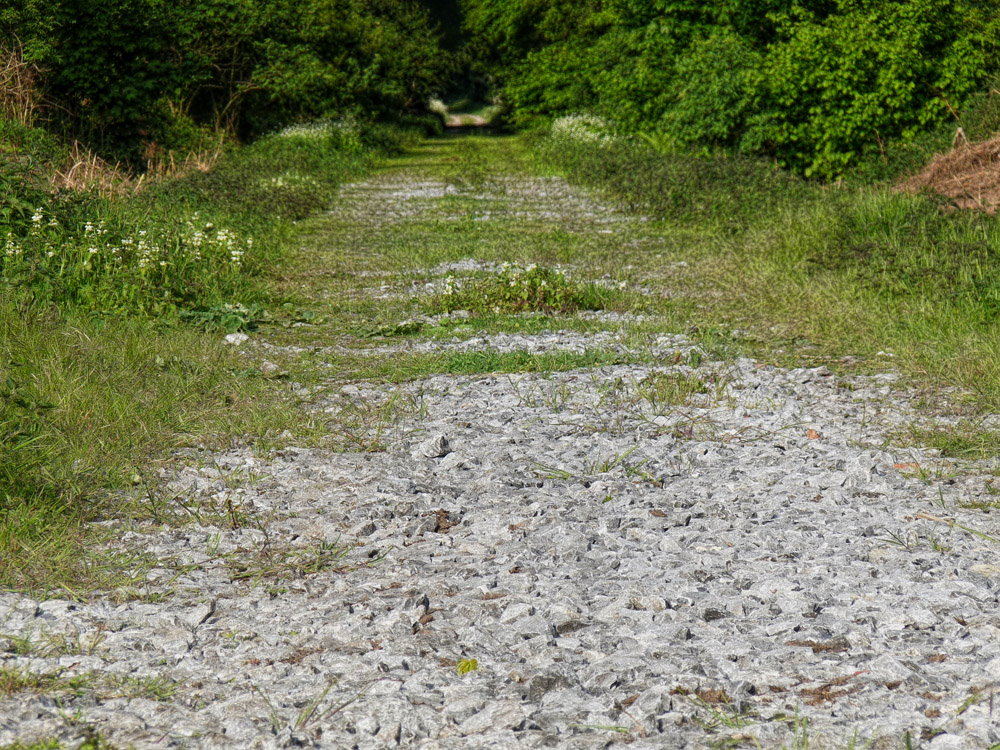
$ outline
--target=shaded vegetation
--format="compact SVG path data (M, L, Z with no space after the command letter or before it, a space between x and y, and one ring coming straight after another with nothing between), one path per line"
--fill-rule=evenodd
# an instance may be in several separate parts
M426 112L426 103L450 68L450 57L440 48L440 35L427 9L413 0L323 0L263 2L256 0L191 0L179 3L160 0L13 0L0 11L0 38L14 40L14 46L0 47L3 56L23 59L36 89L37 115L53 130L83 141L102 154L140 162L162 150L199 148L207 133L221 130L246 140L297 122L350 114L367 122Z

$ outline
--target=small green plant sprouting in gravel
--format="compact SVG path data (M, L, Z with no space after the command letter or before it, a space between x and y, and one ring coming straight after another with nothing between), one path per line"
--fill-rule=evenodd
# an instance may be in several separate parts
M654 372L639 384L639 392L643 399L647 401L654 412L659 413L663 410L672 407L688 404L694 395L708 393L708 387L702 379L696 376L677 373Z
M34 692L40 694L47 694L60 692L79 693L89 685L89 677L80 675L68 677L63 677L64 668L47 673L36 673L17 667L0 667L0 696L10 696L25 692Z
M568 313L583 309L595 310L604 308L606 292L595 284L582 284L571 279L561 267L550 268L532 263L526 266L504 262L497 274L476 278L460 284L452 276L446 277L444 291L432 299L429 305L434 312L449 312L462 309L480 313L507 314L525 312L542 312L548 314Z
M161 702L166 702L172 700L180 686L178 682L164 676L155 676L139 677L128 675L113 675L108 678L108 688L111 697L141 698Z

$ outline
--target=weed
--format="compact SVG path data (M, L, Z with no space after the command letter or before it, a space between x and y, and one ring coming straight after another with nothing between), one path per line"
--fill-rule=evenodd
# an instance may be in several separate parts
M288 580L329 570L346 570L353 566L344 561L351 548L323 540L319 540L310 546L295 548L274 547L266 536L264 541L258 548L252 557L234 555L226 556L232 581L248 581L253 585L260 581L267 579ZM366 564L373 564L370 559Z
M309 701L289 726L293 732L306 730L311 724L325 721L356 701L364 695L363 691L356 694L340 702L335 702L324 709L323 704L336 683L336 679L331 679L324 690L315 698ZM251 690L261 696L268 708L273 732L278 735L282 730L284 722L278 709L264 691L255 685L251 684Z
M582 724L570 724L569 728L573 729L594 730L607 731L616 733L627 736L631 736L631 732L628 727L617 725Z
M445 279L443 291L429 300L427 304L432 312L451 312L455 310L467 310L479 313L509 314L527 312L542 312L550 314L603 309L608 292L592 283L584 284L572 281L562 267L549 268L532 263L525 266L504 262L497 274L474 278L459 284L451 275Z
M959 523L953 519L947 519L923 513L918 513L913 517L927 520L946 525L951 529L959 529L979 538L996 544L1000 544L1000 538L988 534L968 526Z
M131 675L110 675L105 678L106 685L100 689L110 697L139 698L161 702L169 702L175 697L181 684L169 678L162 676L139 677Z
M207 331L222 331L228 333L233 333L239 331L255 331L260 324L271 319L266 310L258 305L247 306L237 303L225 303L213 306L205 310L190 310L182 311L180 315L181 320L195 325Z
M635 468L625 467L623 462L640 447L636 445L622 453L616 454L609 458L603 458L599 456L596 459L584 461L584 470L586 476L595 476L613 471L620 466L624 467L626 476L635 471Z
M31 692L41 694L67 694L82 695L93 683L93 679L87 675L64 676L66 669L58 669L45 673L34 673L25 668L0 666L0 695L10 696L25 692Z
M655 371L638 384L638 394L649 404L650 409L654 415L663 415L671 411L677 406L688 405L691 401L692 397L698 394L704 394L708 392L708 386L701 378L695 375L686 375L679 373L670 373L659 371Z
M938 450L943 457L974 459L987 459L1000 453L1000 434L992 430L985 429L976 421L964 420L953 426L924 429L913 426L902 436L906 442Z

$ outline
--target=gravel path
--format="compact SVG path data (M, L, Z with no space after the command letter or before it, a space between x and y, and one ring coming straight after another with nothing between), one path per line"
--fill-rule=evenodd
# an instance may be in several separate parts
M188 450L163 480L174 499L163 516L188 521L123 531L115 545L159 559L143 584L84 602L0 595L1 675L35 676L37 684L0 701L0 744L56 737L74 747L95 730L117 747L600 748L626 743L636 748L986 748L1000 743L1000 706L993 706L1000 678L1000 529L988 484L995 466L955 466L929 453L891 448L890 434L920 416L909 393L891 389L892 375L844 379L822 369L781 370L746 359L713 362L679 334L647 341L643 363L545 374L436 376L398 386L330 381L312 394L322 414L390 404L402 418L366 428L384 452L329 454L288 446L263 458L245 447L218 454ZM387 222L425 215L450 188L419 174L397 175L344 189L342 216L383 188L394 195ZM610 330L587 341L555 327L543 334L478 336L476 346L501 351L628 347ZM565 204L573 190L549 179L545 188ZM243 343L249 356L263 358L269 350L253 340ZM553 204L541 196L533 214L543 221ZM578 221L597 204L577 198ZM507 184L489 199L502 203Z

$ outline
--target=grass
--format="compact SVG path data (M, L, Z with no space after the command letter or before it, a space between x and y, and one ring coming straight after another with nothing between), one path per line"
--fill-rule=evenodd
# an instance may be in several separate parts
M288 580L355 568L346 547L318 541L297 547L268 537L268 518L227 500L165 496L157 470L178 460L173 450L248 440L265 454L287 429L297 445L376 452L427 412L418 387L391 387L441 374L469 376L587 370L621 364L646 364L634 382L611 381L590 404L581 431L623 433L626 414L648 416L651 427L691 441L717 437L708 418L688 415L733 398L724 367L704 367L705 360L750 353L780 364L830 364L866 370L895 365L925 389L931 410L946 385L974 395L961 404L968 418L947 431L912 432L909 439L966 459L995 452L995 438L976 417L996 403L989 311L972 290L991 289L993 219L937 216L925 200L871 190L832 192L776 174L752 175L749 164L717 164L699 176L703 162L675 162L660 170L661 157L609 150L606 144L540 143L521 137L434 139L370 166L370 180L327 213L312 191L333 201L332 186L348 172L319 175L327 163L307 149L304 161L286 161L278 141L244 156L247 166L220 164L220 172L164 185L141 200L166 202L165 216L187 217L213 191L222 196L219 211L263 254L246 260L228 292L210 282L192 299L171 296L156 316L151 302L133 314L108 314L88 305L57 306L9 288L0 307L1 425L0 587L83 597L95 590L141 591L147 568L171 563L100 552L112 531L91 521L210 524L225 529L254 528L265 536L257 548L218 555L219 536L207 542L209 556L237 581L265 584L278 597ZM169 700L180 687L154 678L103 682L57 673L32 674L12 667L0 675L0 692L74 695L99 693ZM595 340L573 351L410 350L412 344L500 334L557 331L617 336L614 351ZM689 695L695 719L722 741L752 747L755 715L720 695ZM591 455L569 467L534 466L541 476L564 480L611 474L656 484L634 448ZM573 374L517 392L526 404L580 414ZM648 221L609 211L550 178L558 172L595 186L646 213ZM99 634L64 643L21 636L14 649L47 656L99 650ZM404 191L407 180L456 185L452 191L400 197L394 215L373 185ZM312 724L342 709L328 687L304 707L294 725ZM684 331L699 347L656 359L651 344L659 336ZM973 525L960 525L943 513L923 520L987 540ZM221 469L218 478L231 491L255 477ZM796 715L792 747L808 747L808 724ZM253 208L274 190L281 219ZM220 341L230 331L250 331L251 340L234 348ZM683 191L651 197L660 182L677 179ZM236 188L250 173L255 187L245 196ZM984 342L977 359L969 341L977 335ZM177 247L194 246L192 234L177 238ZM627 727L601 726L600 731L630 733ZM645 172L617 181L623 169ZM140 294L163 294L155 284Z
M0 120L0 159L6 166L0 179L0 464L0 589L75 596L130 585L152 562L106 551L112 532L92 521L127 522L159 515L154 498L158 467L175 449L189 446L221 447L238 438L263 446L286 429L308 441L316 428L278 377L268 377L220 339L223 333L301 321L304 313L271 293L264 276L280 263L298 220L330 204L340 182L370 166L374 154L362 146L362 133L339 123L289 129L221 157L211 170L152 182L140 190L51 192L48 187L59 164L60 145L41 131Z
M850 354L863 370L890 364L905 375L907 383L932 388L943 408L945 389L958 389L971 415L995 412L1000 406L1000 341L996 337L1000 292L1000 222L992 216L942 212L930 198L896 193L884 187L839 188L818 186L776 172L765 164L658 154L640 144L554 138L538 140L537 153L542 163L575 181L598 188L614 200L656 218L666 247L643 260L644 284L675 289L675 303L658 307L667 314L672 306L696 329L715 328L744 331L743 348L779 364L839 361ZM977 430L964 430L950 448L971 457L994 454L996 441ZM637 262L636 254L621 253L620 263Z
M298 407L312 390L346 382L396 384L437 374L544 373L652 361L648 343L660 334L686 332L702 347L672 365L699 366L701 358L753 354L776 364L825 364L871 372L890 364L927 389L932 410L949 386L964 396L965 421L948 430L912 431L910 439L967 459L996 453L996 434L980 427L977 415L1000 407L1000 345L993 334L1000 287L995 265L1000 236L993 217L942 215L928 199L875 189L823 189L755 163L657 154L639 144L581 138L471 137L428 140L375 164L349 131L325 126L286 133L220 159L214 170L160 183L129 199L88 198L46 203L39 222L30 210L16 221L17 259L0 300L0 447L4 460L0 475L0 587L46 592L128 588L146 563L104 553L94 519L186 519L158 494L155 461L180 448L249 438L264 451L286 429L300 441L343 450L379 450L416 403L353 404L320 418ZM596 346L578 352L386 351L411 339L442 341L502 333L536 334L546 330L619 331L631 355ZM614 410L640 408L655 416L726 396L725 376L659 370L628 394L609 394L599 429L614 430ZM405 184L411 175L456 189L402 200L409 213L372 220L379 185ZM220 342L222 333L262 328L271 344L268 371ZM369 165L372 197L326 214L339 183ZM648 221L615 214L550 179L559 173L597 188ZM86 268L92 245L98 258L133 255L125 270ZM30 260L58 239L68 260L50 268ZM142 236L155 251L156 276L137 271ZM628 323L586 318L580 311L626 316ZM696 436L698 425L677 424L678 437ZM35 285L12 287L28 267ZM228 522L229 509L198 509Z
M308 433L307 420L275 382L250 371L232 348L221 345L218 338L185 328L160 331L149 321L137 320L98 324L85 319L67 320L55 314L17 315L9 303L0 307L0 361L5 362L6 393L0 409L3 428L0 476L4 512L0 522L0 586L8 589L76 591L82 587L112 588L122 583L126 566L120 556L98 552L102 532L87 522L106 518L123 519L144 512L125 490L157 481L149 456L166 457L173 448L197 444L225 446L234 435L274 436L285 429Z

